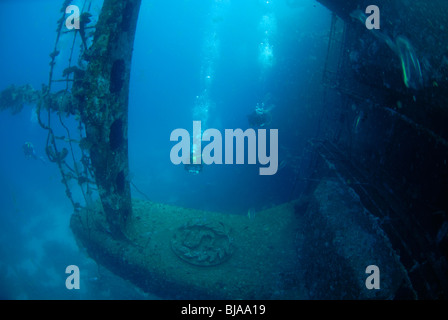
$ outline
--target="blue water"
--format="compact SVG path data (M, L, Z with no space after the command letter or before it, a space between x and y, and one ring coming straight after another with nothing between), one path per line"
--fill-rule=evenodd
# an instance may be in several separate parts
M306 176L308 157L306 141L314 137L322 106L320 92L330 24L330 13L313 0L296 1L296 6L287 5L292 1L216 1L190 0L169 2L144 0L141 8L134 50L129 109L129 156L132 182L152 201L233 214L246 214L250 208L258 210L288 201L304 187L296 176ZM31 118L33 106L26 106L20 114L13 116L7 111L0 114L0 299L77 299L158 298L150 294L144 294L98 265L79 249L69 228L69 220L73 210L65 192L57 165L25 158L21 147L26 140L32 142L38 155L45 157L46 132ZM174 166L170 160L170 150L174 144L168 140L173 129L184 128L192 132L192 121L206 119L194 119L195 100L207 89L209 104L206 121L207 128L226 129L249 128L247 117L258 103L269 97L274 106L270 128L279 129L279 164L284 161L276 175L259 176L259 165L207 165L199 176L188 174L182 166ZM38 90L48 79L50 55L54 47L56 22L59 18L62 1L46 0L1 0L0 5L0 91L12 84L20 85L28 83ZM76 264L84 271L80 290L70 291L65 288L65 266ZM260 46L268 38L269 44L265 56L260 56ZM143 198L134 188L132 196ZM93 1L95 10L99 9L98 1ZM213 79L209 84L204 75ZM265 28L271 28L266 37ZM269 24L262 19L267 15Z

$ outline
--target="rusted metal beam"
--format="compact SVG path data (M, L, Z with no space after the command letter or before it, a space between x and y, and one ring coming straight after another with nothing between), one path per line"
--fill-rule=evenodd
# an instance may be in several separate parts
M349 18L350 12L354 10L358 7L359 7L363 0L354 0L350 1L342 0L316 0L343 19L346 20Z
M86 128L86 136L91 146L90 151L91 160L103 208L112 234L117 237L122 237L125 225L132 212L129 175L128 148L128 98L132 55L137 22L141 0L105 0L96 28L93 44L84 56L89 62L85 77L78 88L74 88L74 92L80 103L81 116Z

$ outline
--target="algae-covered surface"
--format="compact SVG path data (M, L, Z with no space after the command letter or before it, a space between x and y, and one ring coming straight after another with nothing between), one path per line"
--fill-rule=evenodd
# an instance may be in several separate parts
M190 209L138 200L133 200L133 215L127 222L125 239L114 239L101 209L83 212L72 217L72 228L77 238L95 260L147 291L165 298L190 299L393 299L399 289L410 288L406 272L377 220L365 209L360 200L349 186L336 179L320 181L312 195L259 212L242 215L227 214ZM381 273L381 290L369 290L365 285L367 277L366 268L371 265L379 266Z
M72 227L91 255L120 275L131 280L144 289L172 298L212 298L235 299L302 299L307 297L296 269L298 261L295 243L297 224L293 203L289 203L250 215L234 215L190 209L138 200L133 200L133 217L127 224L127 241L113 241L105 223L105 219L100 211L80 214L72 220ZM172 248L173 239L186 225L215 226L222 226L222 230L230 238L232 247L228 257L218 264L207 266L196 265L182 259Z

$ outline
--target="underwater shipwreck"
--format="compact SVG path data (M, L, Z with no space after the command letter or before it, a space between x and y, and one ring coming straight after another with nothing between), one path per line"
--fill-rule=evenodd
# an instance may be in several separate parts
M381 9L381 30L368 30L364 24L367 1L317 0L333 12L322 82L324 86L323 105L328 105L315 138L308 142L314 154L306 190L292 201L261 211L253 221L246 216L209 212L131 198L128 152L128 98L133 48L141 0L105 0L98 18L91 15L88 4L81 10L80 29L71 31L74 38L68 63L62 67L57 64L59 38L65 27L67 1L63 2L51 59L48 83L39 90L28 85L7 87L0 94L0 109L19 113L26 104L36 104L39 125L47 131L46 152L49 160L59 168L67 196L73 206L71 228L77 241L95 261L144 290L170 299L448 299L448 44L445 31L448 26L448 3L444 0L413 2L402 0L379 0L375 2ZM366 290L366 269L368 265L377 265L381 271L381 290ZM67 116L79 122L78 132L71 132L64 123ZM82 197L78 200L69 186L68 180L76 181ZM75 50L75 45L81 44L81 50Z

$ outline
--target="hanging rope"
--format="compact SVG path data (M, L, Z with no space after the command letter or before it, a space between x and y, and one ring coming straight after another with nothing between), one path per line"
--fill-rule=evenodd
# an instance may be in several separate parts
M45 151L50 161L56 163L61 173L63 183L66 189L66 194L71 202L75 210L79 210L82 206L74 200L73 195L68 183L70 179L75 178L78 182L84 200L88 205L92 190L91 185L93 176L89 158L82 147L81 149L81 160L78 165L75 154L73 143L76 141L72 139L68 126L63 121L62 116L62 112L73 113L73 110L64 110L66 104L70 105L71 94L70 89L75 80L70 78L73 73L75 78L77 67L72 67L72 62L74 54L74 50L77 40L78 30L74 30L72 44L68 61L68 67L64 71L65 80L53 80L53 77L56 64L56 58L60 53L58 46L61 37L66 15L66 9L70 4L70 0L65 0L61 9L62 15L58 21L57 34L53 51L50 55L51 58L48 85L43 87L42 92L42 97L37 106L37 116L40 126L48 132ZM66 137L56 137L52 125L52 120L51 113L56 110L59 121L66 133ZM54 82L66 82L65 89L57 94L52 94L52 86ZM83 141L84 137L82 121L80 120L78 125L80 140L75 142ZM68 145L68 149L64 147L60 152L56 140L64 140ZM43 106L47 111L47 120L45 124L42 120L41 114ZM73 169L65 160L69 153L73 162ZM84 41L80 51L80 58L87 48ZM85 0L83 5L81 18L86 16L84 10L87 4L87 0ZM87 6L91 9L91 0Z

